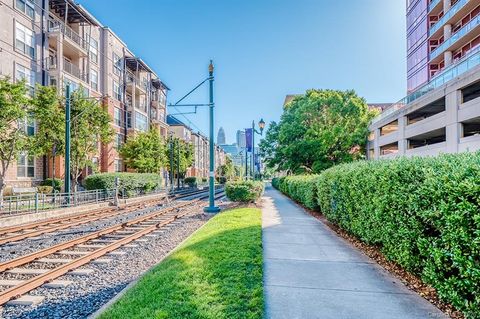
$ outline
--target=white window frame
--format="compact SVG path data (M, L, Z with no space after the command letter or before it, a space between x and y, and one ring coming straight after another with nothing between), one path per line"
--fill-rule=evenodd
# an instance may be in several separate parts
M34 96L35 84L36 80L35 79L35 72L28 68L16 63L15 68L15 80L16 82L24 80L26 80L26 84L28 87L30 96Z
M17 160L17 178L34 178L36 173L36 171L35 164L36 160L34 156L29 156L27 152L22 152L19 156ZM23 168L24 170L23 175L19 173L19 168ZM29 169L33 167L33 174L29 174ZM21 164L22 158L23 160L23 164Z
M91 88L96 91L98 91L98 73L95 69L91 69L90 72L90 78Z
M124 142L124 135L120 133L117 132L116 134L115 141L115 148L118 150L123 146Z
M89 46L89 53L90 61L93 61L96 65L98 62L98 41L89 36L88 38Z
M115 98L120 101L121 101L121 96L120 87L118 83L119 82L113 81L113 92L114 98Z
M120 127L121 126L122 126L123 119L122 118L122 112L119 108L115 107L114 108L114 124Z
M34 32L23 25L17 21L15 23L15 48L16 50L33 58L35 57L35 36ZM17 43L20 42L20 46L19 43Z
M120 75L121 73L122 68L120 64L121 60L121 57L114 52L112 53L113 69L113 73L116 75Z
M139 131L146 132L148 129L148 120L147 116L137 111L135 111L135 129ZM142 118L142 121L141 122L137 119ZM145 120L144 122L143 120L144 118Z
M115 159L114 162L114 171L117 172L123 172L123 160L121 159Z
M16 9L32 19L35 19L35 6L34 1L30 0L15 0L15 7ZM23 9L18 6L18 2L22 2L24 7L24 9Z

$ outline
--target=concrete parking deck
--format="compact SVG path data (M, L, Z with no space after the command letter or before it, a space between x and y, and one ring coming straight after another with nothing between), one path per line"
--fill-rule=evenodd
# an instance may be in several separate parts
M385 271L373 261L337 235L325 225L310 215L286 197L269 186L264 197L263 222L264 276L266 318L280 319L284 318L361 319L373 319L448 318L427 301L407 288L398 280Z

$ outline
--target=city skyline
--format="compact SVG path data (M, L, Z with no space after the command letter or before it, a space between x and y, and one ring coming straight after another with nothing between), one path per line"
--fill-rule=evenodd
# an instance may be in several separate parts
M149 64L170 89L168 102L173 103L205 78L209 59L214 59L216 77L215 86L216 119L215 132L223 125L227 135L234 138L236 131L249 127L252 120L258 121L261 117L268 123L279 120L285 95L303 93L309 88L354 89L370 103L396 102L406 94L405 27L405 1L391 1L369 0L360 2L347 0L340 3L306 0L293 2L282 0L228 2L213 0L207 1L208 6L195 1L135 2L122 1L120 5L111 6L108 1L79 0L79 3L126 41L134 52ZM194 122L192 127L208 133L208 111L199 107L197 114L185 115ZM207 89L198 92L190 101L197 103L207 101ZM147 16L151 12L158 12L158 19L143 19L135 17ZM178 16L190 19L188 24L178 23Z

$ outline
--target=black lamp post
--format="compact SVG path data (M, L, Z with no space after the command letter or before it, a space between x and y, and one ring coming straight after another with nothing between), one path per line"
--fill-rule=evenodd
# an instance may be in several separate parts
M255 123L256 122L252 121L252 162L251 169L252 173L252 177L255 181L255 134L263 135L263 131L265 127L265 122L262 117L262 119L259 121L258 126L260 131L257 131L255 127Z

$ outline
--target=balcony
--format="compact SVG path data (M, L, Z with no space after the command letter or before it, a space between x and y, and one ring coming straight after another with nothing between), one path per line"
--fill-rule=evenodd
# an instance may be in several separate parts
M389 108L385 110L378 116L372 120L372 124L376 123L386 118L397 111L421 97L445 84L459 76L467 72L480 65L480 47L479 46L462 59L441 71L426 84L414 92L400 100L399 102L395 103Z
M478 33L476 32L471 38L464 41L458 41L463 38L474 30L480 27L480 16L477 15L468 23L460 29L455 33L448 39L440 45L433 51L431 52L430 57L431 62L436 62L432 61L446 51L454 51L459 48L468 43L468 41L473 39Z
M428 12L431 13L432 13L433 10L437 8L437 6L440 6L438 5L444 1L442 0L432 0L428 5Z
M478 3L472 0L460 0L450 8L429 30L429 37L435 36L439 38L442 32L437 32L442 29L444 25L449 24L453 24L455 17L460 17L468 13L468 11L473 9Z
M88 77L86 73L85 73L76 65L64 58L63 61L63 70L68 74L86 83L88 83Z
M88 52L88 42L82 37L72 29L59 21L53 20L48 20L48 31L50 36L55 36L59 34L63 34L65 39L67 40L65 44L68 44L66 50L80 50L83 55L86 55Z

